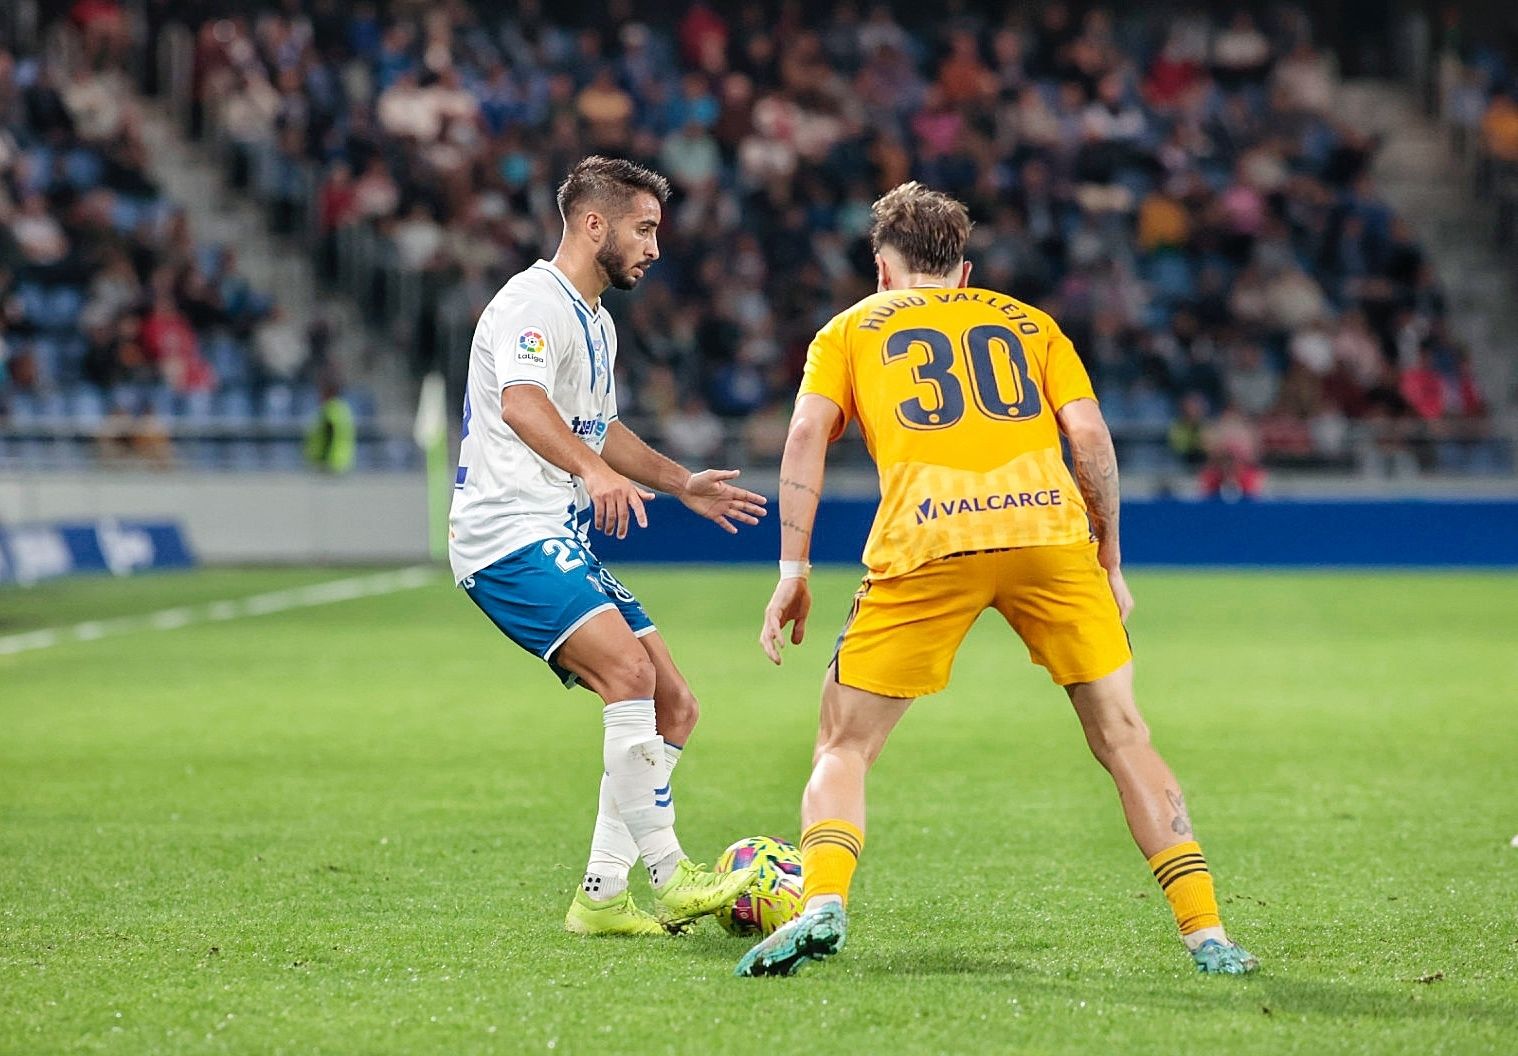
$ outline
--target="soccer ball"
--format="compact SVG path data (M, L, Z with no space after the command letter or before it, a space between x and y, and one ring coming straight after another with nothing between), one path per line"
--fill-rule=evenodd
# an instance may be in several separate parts
M759 872L758 886L715 915L724 929L736 936L768 935L782 925L800 914L802 906L801 859L799 850L791 843L775 837L755 836L737 841L726 849L715 867L718 872L730 872L756 865Z

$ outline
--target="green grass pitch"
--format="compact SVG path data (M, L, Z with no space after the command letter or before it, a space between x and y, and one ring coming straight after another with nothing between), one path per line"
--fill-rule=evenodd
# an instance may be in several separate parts
M729 977L744 944L709 924L679 941L585 941L562 933L561 920L585 857L599 767L600 728L593 697L559 690L540 663L515 650L439 572L437 586L295 611L57 646L0 658L0 1052L11 1053L1125 1053L1499 1053L1518 1044L1518 749L1518 577L1496 574L1133 573L1140 698L1158 743L1180 774L1233 931L1264 963L1254 979L1199 979L1177 943L1165 904L1127 837L1107 776L1089 759L1065 700L999 622L983 619L961 655L950 690L916 705L872 777L870 837L855 888L850 945L839 959L789 980ZM703 700L703 719L675 781L681 835L692 855L710 862L731 839L765 832L795 837L821 673L855 579L844 570L818 573L811 639L775 671L755 645L768 571L625 568ZM339 578L349 572L221 571L0 592L0 635Z

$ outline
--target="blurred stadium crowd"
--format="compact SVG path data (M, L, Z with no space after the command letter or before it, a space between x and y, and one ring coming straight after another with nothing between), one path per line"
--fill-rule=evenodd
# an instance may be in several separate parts
M1336 63L1315 45L1305 9L1275 5L1263 15L1128 17L1063 4L1015 5L1004 18L960 12L909 30L886 5L681 4L669 20L641 20L631 0L613 0L590 27L563 24L537 0L500 7L457 0L425 4L290 0L246 16L208 4L193 31L190 132L221 147L231 185L266 202L276 231L310 241L328 279L346 289L411 350L414 371L461 372L475 315L507 276L552 250L559 232L553 185L572 162L590 150L631 156L664 170L677 188L660 235L664 259L635 294L617 299L624 412L684 459L775 459L809 336L831 315L874 288L866 230L872 198L912 177L962 196L973 208L975 280L1051 310L1081 350L1130 468L1198 472L1205 490L1257 491L1262 466L1507 471L1507 449L1487 441L1488 400L1450 323L1435 264L1368 174L1376 140L1335 117ZM277 400L309 408L325 365L320 340L258 341L275 308L240 280L231 250L200 247L145 175L130 104L108 70L61 83L33 57L7 55L0 67L0 111L7 121L0 176L10 236L0 235L11 414L19 396L97 398L111 410L144 385L171 411ZM1510 68L1486 64L1466 103L1500 180L1518 163L1518 114ZM109 29L95 31L94 66L107 66L119 46ZM83 28L112 0L80 0L73 15Z
M269 464L253 444L211 442L245 435L253 423L299 424L318 409L318 386L326 383L321 343L293 334L275 304L240 272L235 247L198 242L183 210L165 197L151 175L140 107L123 61L127 48L119 10L109 3L78 3L70 13L79 58L72 70L0 47L0 407L12 455L21 462L130 459L166 467L189 456L225 464ZM273 461L300 465L299 440L278 448ZM200 443L171 445L171 433L199 435ZM59 441L61 435L94 442L83 447Z

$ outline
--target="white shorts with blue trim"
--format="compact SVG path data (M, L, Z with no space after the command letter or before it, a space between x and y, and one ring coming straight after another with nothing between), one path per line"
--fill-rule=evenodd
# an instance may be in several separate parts
M545 660L567 688L577 682L576 676L555 664L552 659L564 642L587 621L604 611L617 609L638 638L657 630L641 604L580 540L569 536L544 540L521 548L465 578L461 584L471 599L506 636L524 649Z

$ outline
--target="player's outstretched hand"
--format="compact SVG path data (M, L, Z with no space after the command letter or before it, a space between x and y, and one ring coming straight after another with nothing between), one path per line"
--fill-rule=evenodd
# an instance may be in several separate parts
M648 527L644 503L654 499L654 494L644 489L631 480L607 468L604 472L582 479L593 505L595 529L620 539L624 538L634 519L640 528Z
M708 469L691 475L685 489L677 495L688 508L717 524L729 533L736 534L738 529L732 522L737 521L747 525L757 525L760 517L766 516L766 497L728 483L739 475L740 471Z
M804 578L785 578L778 583L766 609L760 639L761 646L773 664L780 665L785 626L794 622L790 636L791 644L802 644L811 603L808 581Z

